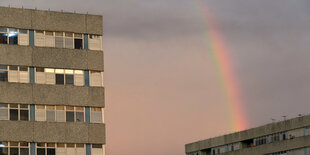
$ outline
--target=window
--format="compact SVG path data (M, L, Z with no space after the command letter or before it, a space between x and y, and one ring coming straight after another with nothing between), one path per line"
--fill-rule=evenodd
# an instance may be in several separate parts
M56 121L59 122L65 122L65 106L56 106Z
M9 67L1 65L0 66L0 81L6 81L7 83L8 79L8 69L7 68Z
M54 32L49 31L45 31L45 46L48 47L55 47L55 41Z
M0 120L8 120L8 113L9 115L8 108L8 104L0 103Z
M8 82L16 82L25 83L29 83L29 76L28 67L22 66L9 66L8 78Z
M66 73L65 77L65 81L66 85L73 85L74 83L74 79L73 75L74 71L72 70L65 70L65 75Z
M18 39L18 44L21 45L29 45L29 37L28 30L21 29L19 30Z
M104 108L96 108L92 107L91 109L91 113L90 122L95 123L103 123L103 114L102 109Z
M98 71L90 71L90 86L103 86L103 80L102 73Z
M65 48L68 48L73 49L73 33L67 32L65 34Z
M64 47L64 43L63 32L56 32L55 35L56 35L55 38L55 47L58 48L63 48Z
M45 84L46 82L45 73L44 72L44 68L38 68L40 67L36 68L35 77L35 82L39 84Z
M10 114L10 120L18 120L18 104L10 104L10 112L9 110Z
M79 86L83 86L84 84L84 72L81 70L75 70L74 73L74 82L73 80L74 84L74 85Z
M65 144L57 144L56 153L58 155L67 155L66 148L65 149Z
M55 84L55 69L49 68L45 68L45 76L46 84Z
M35 42L35 46L39 46L43 47L44 45L44 41L45 43L44 38L44 31L42 31L36 30L35 33L35 40L34 38Z
M64 69L55 69L56 75L56 84L59 84L64 85Z
M66 106L66 122L74 122L74 107L72 106Z
M36 150L37 154L38 155L47 155L45 154L45 150L46 148L45 143L37 143L37 152Z
M7 44L8 42L7 43L8 37L7 28L0 28L0 44Z
M47 149L46 147L47 151L46 150L47 154L48 155L55 155L56 154L56 150L55 145L54 143L47 143Z
M10 28L9 31L9 44L14 44L14 45L18 44L18 33L17 29L14 29Z
M19 107L20 105L20 120L23 120L28 121L29 119L29 105L20 104Z
M45 115L46 115L45 112L45 106L43 105L36 105L35 117L36 121L45 121L46 120Z
M55 110L55 106L46 106L46 121L55 121L55 117L56 115Z
M29 144L26 142L0 142L0 155L29 155Z
M81 34L74 34L74 48L77 49L83 49L83 35Z
M35 77L36 83L43 84L51 84L70 85L83 86L84 84L84 72L81 70L60 69L45 68L36 68L36 79Z
M97 35L89 35L89 49L92 50L100 50L102 49L101 36Z
M78 122L84 122L84 107L75 107L76 118L75 121Z
M103 155L104 152L103 147L101 144L92 144L92 148L91 153L93 155Z

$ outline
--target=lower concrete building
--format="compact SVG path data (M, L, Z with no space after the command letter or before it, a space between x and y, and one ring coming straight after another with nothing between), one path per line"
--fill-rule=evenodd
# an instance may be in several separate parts
M310 155L310 115L307 115L279 122L277 122L254 128L243 131L225 135L223 136L212 138L191 143L185 145L185 149L186 155L214 155L218 154L225 155Z

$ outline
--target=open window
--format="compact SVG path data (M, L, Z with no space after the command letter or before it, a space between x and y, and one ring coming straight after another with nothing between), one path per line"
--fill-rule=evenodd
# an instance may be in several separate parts
M0 65L0 81L3 81L7 82L8 80L8 66Z
M74 48L77 49L83 49L83 35L81 34L74 34Z

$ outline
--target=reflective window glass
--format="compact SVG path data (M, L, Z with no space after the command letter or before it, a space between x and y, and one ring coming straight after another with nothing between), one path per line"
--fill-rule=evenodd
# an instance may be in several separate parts
M8 34L6 33L0 33L0 44L7 44Z

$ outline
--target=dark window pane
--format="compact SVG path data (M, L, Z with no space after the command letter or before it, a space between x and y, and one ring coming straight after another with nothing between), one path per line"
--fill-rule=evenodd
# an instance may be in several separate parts
M38 67L37 69L36 67L36 72L44 72L44 68L42 68Z
M7 33L0 33L0 44L7 44Z
M75 50L76 49L82 49L83 48L82 43L82 39L74 39Z
M10 109L10 120L18 120L18 110L16 109Z
M9 66L9 70L16 70L17 71L18 70L18 66Z
M0 65L0 70L7 70L7 66L3 65Z
M8 148L4 147L0 147L0 155L8 155Z
M66 121L69 122L74 122L74 112L72 111L67 111L66 114Z
M20 120L29 120L29 114L28 110L20 110Z
M56 84L62 84L63 86L64 82L64 74L56 74Z
M18 43L17 34L11 34L10 32L9 37L9 44L17 44Z
M10 148L10 155L19 155L18 150L18 148Z
M37 148L37 155L45 155L45 149L43 148Z
M21 148L20 151L20 155L29 155L29 149L27 148Z
M48 148L47 151L47 155L55 155L55 149L51 148Z
M73 75L65 75L66 77L66 85L73 85L74 84L74 80Z
M76 112L76 121L79 122L84 122L84 112Z
M6 81L7 83L8 79L8 72L6 71L0 71L0 81Z
M24 66L20 66L20 71L28 71L28 67Z

